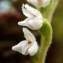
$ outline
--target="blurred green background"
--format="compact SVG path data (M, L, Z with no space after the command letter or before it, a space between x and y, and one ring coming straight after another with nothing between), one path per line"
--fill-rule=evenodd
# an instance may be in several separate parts
M52 22L51 25L52 23L53 33L53 41L52 39L53 42L48 52L48 56L47 57L46 63L63 63L63 0L60 0L60 1L53 16Z

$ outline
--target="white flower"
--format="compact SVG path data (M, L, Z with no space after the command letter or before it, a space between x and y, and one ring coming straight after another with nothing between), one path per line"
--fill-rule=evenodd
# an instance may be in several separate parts
M49 5L51 0L26 0L33 5L38 8L43 7L45 7Z
M28 55L32 56L36 54L38 51L39 47L36 40L34 35L26 28L23 28L24 36L24 37L27 39L22 41L16 45L12 47L12 50L16 51L24 55Z
M26 4L24 5L23 3L22 7L22 11L23 13L27 18L23 21L18 22L18 25L25 26L33 30L37 30L41 28L43 24L43 17L39 11L34 8L33 8L30 6Z

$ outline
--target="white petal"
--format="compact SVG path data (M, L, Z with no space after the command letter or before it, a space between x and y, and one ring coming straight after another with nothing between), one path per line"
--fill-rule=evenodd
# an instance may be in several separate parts
M31 15L35 16L42 17L41 13L39 13L41 12L31 6L27 4L25 4L25 8L31 13Z
M27 28L23 28L24 36L25 37L27 41L33 42L36 41L35 37Z
M23 26L27 26L28 28L28 23L27 23L30 19L31 18L26 18L25 20L18 22L18 25Z
M30 11L26 8L24 4L22 6L22 10L23 14L27 17L32 17L32 15Z
M25 41L22 41L16 45L12 47L12 50L16 51L24 55L28 55L27 51L29 47L28 45L28 41L24 40Z
M38 51L39 47L37 43L38 42L34 42L32 46L28 49L28 52L30 56L34 56Z

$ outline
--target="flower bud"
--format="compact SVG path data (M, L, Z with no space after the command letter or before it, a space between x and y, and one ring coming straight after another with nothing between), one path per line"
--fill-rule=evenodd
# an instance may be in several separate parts
M51 0L27 0L28 2L38 8L43 7L45 7L49 5Z

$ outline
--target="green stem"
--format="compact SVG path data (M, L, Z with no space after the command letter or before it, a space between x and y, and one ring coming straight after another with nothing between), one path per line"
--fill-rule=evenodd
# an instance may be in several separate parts
M52 17L57 6L59 2L59 0L51 0L51 1L50 5L45 8L41 8L40 10L43 15L47 20L48 18L49 23L50 22L52 21Z
M43 25L43 26L40 31L41 31L41 43L40 41L41 44L38 52L35 56L31 57L32 59L32 61L30 62L35 63L45 63L45 61L48 49L50 47L52 38L52 28L50 24L50 22L49 24L47 20L46 20Z
M45 63L45 61L47 54L49 48L52 42L52 28L50 23L52 20L53 15L56 8L58 4L59 0L51 0L51 1L50 5L45 8L41 8L40 10L44 17L44 18L48 19L46 20L45 21L40 31L41 31L41 39L39 40L41 40L40 44L41 42L39 50L37 54L35 56L31 57L31 62L34 63Z

